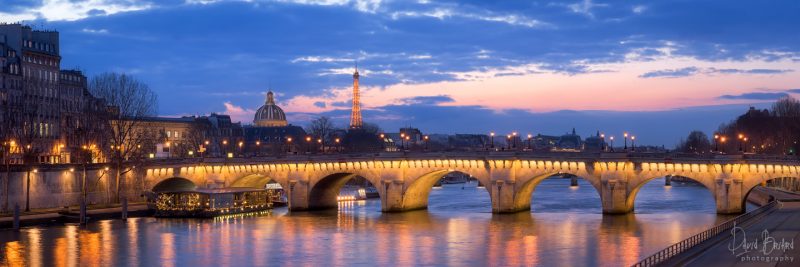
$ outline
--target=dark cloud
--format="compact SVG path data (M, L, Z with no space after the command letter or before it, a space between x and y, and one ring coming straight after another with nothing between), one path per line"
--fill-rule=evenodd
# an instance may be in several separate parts
M792 72L792 70L782 69L719 69L711 68L708 72L712 72L728 74L781 74L785 73Z
M800 94L800 89L790 89L788 90L787 91L787 92L792 93L796 93Z
M320 108L325 108L326 106L325 102L319 101L315 102L314 101L313 105Z
M436 105L441 103L454 102L453 98L447 95L440 95L436 96L420 96L402 99L402 103L409 105Z
M737 95L725 95L718 97L718 99L729 100L776 100L788 96L788 93L782 92L752 92L750 93L745 93Z
M641 75L638 77L645 78L671 78L684 77L691 76L698 73L699 69L695 67L686 67L686 68L666 70L663 70L648 72Z

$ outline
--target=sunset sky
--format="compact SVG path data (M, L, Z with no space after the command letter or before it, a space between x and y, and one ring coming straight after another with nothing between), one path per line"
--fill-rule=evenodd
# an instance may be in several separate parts
M389 133L403 126L419 127L424 133L464 133L509 132L561 134L574 128L583 136L600 131L613 136L632 131L643 144L672 146L693 128L709 132L753 106L766 109L774 100L789 95L800 98L800 2L796 1L456 1L307 0L242 1L210 0L152 1L124 0L0 0L0 22L22 21L39 29L55 29L61 32L62 68L81 68L88 76L108 71L129 73L148 83L159 96L159 113L164 116L201 115L213 112L229 114L247 124L271 87L292 124L305 125L320 114L333 117L342 127L348 122L353 66L358 59L365 121L377 123Z

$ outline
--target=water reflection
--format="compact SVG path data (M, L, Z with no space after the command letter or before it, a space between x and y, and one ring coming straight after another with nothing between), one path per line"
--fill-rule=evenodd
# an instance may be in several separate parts
M402 213L381 213L379 200L344 203L335 211L288 213L285 208L265 213L228 217L211 220L135 218L126 221L112 220L93 223L83 228L74 225L28 228L18 232L0 231L0 253L2 265L113 266L123 265L162 266L270 265L280 263L287 266L368 265L410 266L417 265L493 265L534 266L628 265L649 254L700 231L728 217L714 215L714 201L701 193L709 193L701 186L674 184L669 190L657 181L644 186L636 200L637 214L602 216L597 192L587 183L581 181L578 187L569 187L569 180L548 180L543 181L533 195L533 213L491 214L488 192L473 185L447 185L431 192L429 209Z

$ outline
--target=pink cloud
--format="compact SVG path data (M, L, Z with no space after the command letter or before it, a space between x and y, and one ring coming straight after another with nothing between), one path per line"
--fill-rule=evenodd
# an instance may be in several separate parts
M232 122L241 122L244 124L248 124L252 123L256 110L244 108L240 106L235 105L229 101L223 103L226 109L221 113L223 114L230 115Z

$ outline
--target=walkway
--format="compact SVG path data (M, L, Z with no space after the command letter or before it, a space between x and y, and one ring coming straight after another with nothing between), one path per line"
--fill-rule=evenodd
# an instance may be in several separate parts
M771 194L779 201L777 208L771 211L766 215L757 220L748 222L703 243L661 264L663 266L698 266L702 267L721 266L800 266L800 247L795 246L796 242L800 242L800 195L788 192L772 190Z

